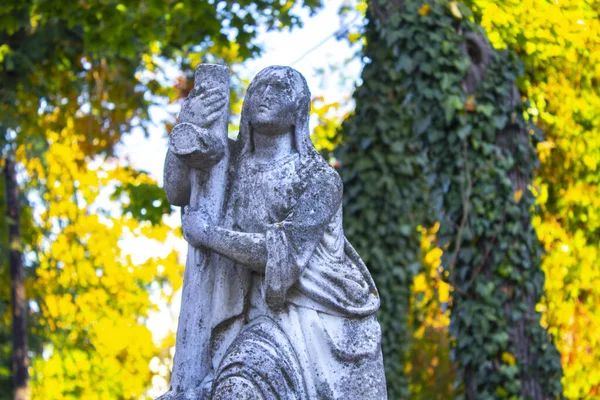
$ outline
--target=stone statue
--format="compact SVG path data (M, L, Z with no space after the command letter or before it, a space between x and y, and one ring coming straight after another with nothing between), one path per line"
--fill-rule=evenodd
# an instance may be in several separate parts
M369 272L359 256L344 236L342 225L342 182L335 170L317 153L309 138L310 92L303 76L292 68L277 66L266 68L258 74L249 86L242 110L239 138L231 141L227 136L229 77L227 67L201 64L196 71L195 86L182 107L178 123L171 133L165 165L165 191L171 204L182 207L182 230L189 245L170 391L160 399L387 399L380 344L381 334L375 313L379 306L379 296Z

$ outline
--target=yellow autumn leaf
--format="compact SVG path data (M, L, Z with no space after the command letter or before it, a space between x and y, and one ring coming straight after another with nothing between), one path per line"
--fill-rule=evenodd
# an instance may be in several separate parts
M416 292L424 292L427 288L426 278L424 273L421 273L415 277L413 283L413 290Z
M474 95L470 95L467 99L466 103L465 104L465 111L475 111L476 107L475 106L475 97Z
M513 193L514 200L518 203L522 197L523 193L523 191L521 188Z
M442 249L436 247L427 252L424 258L424 260L427 264L433 266L431 267L437 268L441 263L441 257L443 253Z
M429 13L431 9L431 6L427 4L425 4L418 10L418 14L422 16L427 16Z
M365 15L367 10L368 5L366 0L361 0L356 6L357 11L358 11L363 15Z
M150 52L153 54L159 54L160 52L160 42L156 41L155 41L150 44ZM179 4L181 4L180 2Z
M348 39L350 42L351 43L356 43L359 39L360 41L361 35L362 37L361 33L354 32L348 34Z
M0 62L4 62L3 61L6 55L8 55L12 53L12 50L8 44L4 44L0 46Z
M453 16L458 19L462 19L462 14L459 9L458 4L456 1L454 1L450 3L450 10Z
M445 282L441 281L439 282L438 293L438 298L441 303L447 303L450 299L450 285Z
M512 366L516 364L516 360L514 356L509 352L503 352L501 356L501 358L504 363L509 365Z

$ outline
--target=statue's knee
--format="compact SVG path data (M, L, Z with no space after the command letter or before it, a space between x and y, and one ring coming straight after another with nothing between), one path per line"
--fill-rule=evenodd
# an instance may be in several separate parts
M233 399L240 400L262 400L263 397L259 389L250 381L242 377L232 376L234 377L229 377L221 381L215 383L212 391L211 400L229 400Z

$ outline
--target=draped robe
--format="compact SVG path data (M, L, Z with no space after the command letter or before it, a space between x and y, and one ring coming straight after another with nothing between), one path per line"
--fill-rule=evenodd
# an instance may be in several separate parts
M247 157L240 157L232 164L222 226L233 231L266 234L267 262L264 274L258 273L223 256L213 254L215 286L212 299L211 344L212 371L203 382L206 395L212 399L238 398L247 388L250 398L281 399L386 399L386 391L381 349L381 331L374 314L379 306L378 292L365 265L344 236L342 225L342 184L339 175L317 153L305 154L294 153L282 159L262 164Z

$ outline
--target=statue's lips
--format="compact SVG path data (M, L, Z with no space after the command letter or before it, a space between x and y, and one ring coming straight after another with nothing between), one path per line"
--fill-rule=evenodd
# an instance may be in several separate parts
M260 105L259 108L259 110L270 110L270 108L266 105Z

